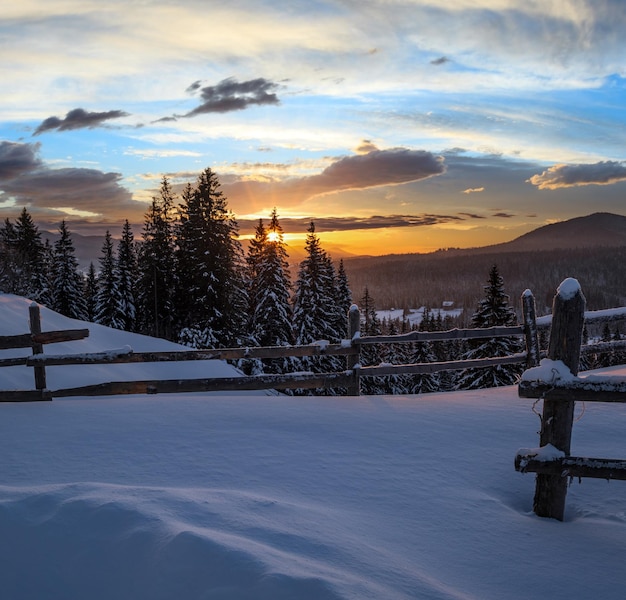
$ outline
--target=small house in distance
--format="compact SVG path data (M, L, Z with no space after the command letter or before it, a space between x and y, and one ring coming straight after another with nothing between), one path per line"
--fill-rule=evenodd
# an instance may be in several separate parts
M455 302L453 301L448 300L442 302L442 310L447 311L454 310L455 308Z

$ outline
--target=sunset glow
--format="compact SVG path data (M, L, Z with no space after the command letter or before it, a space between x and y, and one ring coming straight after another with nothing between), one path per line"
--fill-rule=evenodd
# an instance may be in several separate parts
M0 104L0 218L14 218L25 205L41 228L53 230L66 218L72 231L89 234L117 231L128 218L139 234L146 208L166 175L177 194L207 166L215 170L244 238L276 207L288 244L302 240L312 219L320 236L342 254L374 254L429 251L444 247L468 247L507 241L547 223L601 211L623 214L626 194L626 100L623 58L626 47L626 14L621 4L605 0L573 0L564 4L523 0L452 0L440 5L427 0L372 1L362 5L336 1L283 3L272 1L148 3L35 0L11 5L0 17L4 43L0 72L4 86Z

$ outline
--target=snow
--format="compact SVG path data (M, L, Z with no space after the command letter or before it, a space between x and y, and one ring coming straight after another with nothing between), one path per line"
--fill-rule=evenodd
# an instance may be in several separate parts
M581 287L579 283L576 279L570 277L563 280L557 289L557 294L564 300L568 300L574 297L576 294L581 292Z
M522 374L521 380L527 382L537 382L551 384L558 382L563 382L572 381L576 379L567 366L560 360L557 361L549 359L541 359L539 366L528 369Z
M539 423L531 401L519 398L515 386L488 390L413 396L317 397L201 394L56 399L52 402L0 404L0 584L2 597L13 600L40 598L107 600L207 600L454 600L623 598L626 542L626 488L623 483L588 479L569 488L564 523L533 515L534 475L516 473L512 464L517 448L537 445ZM574 426L573 453L580 456L625 456L626 407L594 403ZM67 366L50 368L50 378L65 386L82 384L87 372L117 380L126 366L141 379L152 378L145 370L179 370L180 376L232 375L233 369L218 361L148 365ZM91 325L89 339L46 347L53 354L100 351L129 346L138 351L173 349L174 344ZM28 300L0 295L0 333L15 334L28 331ZM0 388L32 384L32 368L0 368ZM43 309L43 330L85 327Z

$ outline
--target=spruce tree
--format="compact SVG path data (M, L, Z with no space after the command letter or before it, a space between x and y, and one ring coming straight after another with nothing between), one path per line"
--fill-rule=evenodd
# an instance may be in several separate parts
M154 197L144 220L143 240L138 257L139 269L139 277L138 304L140 308L140 319L138 325L141 332L152 336L174 339L175 304L174 300L177 280L175 266L175 243L173 230L174 216L174 196L167 178L163 176L158 197Z
M127 219L123 226L122 235L118 243L117 262L116 276L123 324L123 329L127 331L137 331L137 290L138 268L136 247L131 226Z
M18 274L16 293L29 298L41 303L45 296L47 288L47 278L44 268L44 248L38 228L34 223L25 206L21 212L15 224L15 257L17 262Z
M361 299L361 337L381 335L382 331L381 323L378 317L376 309L375 302L370 293L367 286ZM361 364L364 366L376 366L382 362L383 354L383 347L379 344L363 344L361 347ZM361 382L361 389L366 394L379 394L384 393L384 378L380 377L364 377Z
M329 257L322 247L319 238L315 232L315 226L312 221L307 231L305 246L306 256L300 264L293 297L293 313L294 337L296 345L305 345L320 341L332 342L340 340L335 330L336 314L333 285L334 285L333 275L329 268L332 263ZM304 371L325 372L336 370L336 364L332 357L304 357L299 360L299 369ZM336 394L335 390L318 390L318 393Z
M52 309L68 317L83 320L87 320L87 310L84 295L83 278L78 271L78 262L75 256L75 251L70 231L63 220L59 228L60 238L54 243L54 249L51 284Z
M245 341L246 310L248 303L244 279L245 272L243 251L238 238L238 225L233 215L229 210L216 174L208 167L201 174L194 189L187 189L180 205L180 223L177 229L180 288L186 296L186 302L181 307L183 321L180 342L200 348L207 348L239 345Z
M487 285L484 287L485 297L479 303L471 322L473 328L485 328L497 326L512 326L516 324L516 317L515 313L508 303L509 297L504 291L503 279L500 275L497 266L493 265L490 271ZM500 365L475 369L468 369L462 372L457 385L458 389L476 389L507 385L515 383L521 372L520 366L514 365ZM473 359L508 356L521 351L521 343L515 338L502 337L482 339L468 342L469 349L464 358Z
M250 325L251 336L260 346L287 346L293 344L293 339L290 278L287 254L283 231L278 219L276 208L271 215L267 231L261 221L256 230L255 238L251 244L248 262L251 277L249 291L251 320ZM265 372L282 373L292 369L294 362L290 357L279 360L264 361Z
M87 320L91 322L95 322L96 312L96 298L98 290L98 284L95 266L91 261L84 284L84 292L86 308Z
M335 294L336 316L336 321L335 328L337 337L341 339L347 338L348 332L348 316L349 310L352 304L352 296L347 275L344 264L343 259L340 259L339 266L337 272Z
M118 329L124 329L124 314L122 309L121 296L119 292L117 274L117 263L113 249L113 242L109 231L107 229L102 248L102 254L100 258L100 270L97 285L95 315L95 322L99 324Z

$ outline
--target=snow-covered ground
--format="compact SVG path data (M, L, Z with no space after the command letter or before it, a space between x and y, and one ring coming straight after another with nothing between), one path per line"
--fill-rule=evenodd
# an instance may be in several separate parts
M0 597L5 599L364 600L424 599L433 600L623 599L626 582L626 483L585 480L569 489L565 522L541 519L531 513L535 477L514 472L513 461L517 448L537 446L539 422L530 400L520 399L514 387L480 391L416 396L339 398L201 394L59 399L49 402L0 405ZM626 458L626 410L622 405L590 404L574 427L573 453L579 455ZM46 348L49 353L107 350L128 345L138 350L173 348L173 344L92 326L90 339ZM120 380L119 369L131 368L139 379L153 378L155 365L58 367L50 370L51 387L85 382L88 370ZM0 334L27 332L27 301L0 296ZM162 377L167 368L200 376L233 373L224 363L156 364ZM0 389L22 380L32 388L32 370L21 368L0 369ZM44 329L84 327L44 310Z

